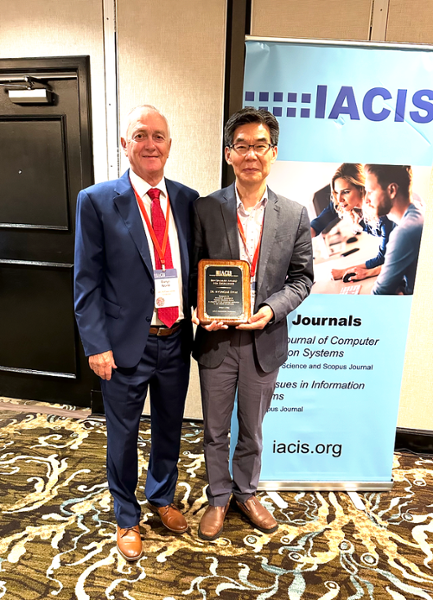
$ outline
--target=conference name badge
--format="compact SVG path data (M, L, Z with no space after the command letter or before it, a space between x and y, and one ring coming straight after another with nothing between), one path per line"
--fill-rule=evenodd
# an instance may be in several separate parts
M178 307L180 304L179 285L177 273L177 269L171 268L173 269L158 270L154 270L155 292L155 309L159 308Z

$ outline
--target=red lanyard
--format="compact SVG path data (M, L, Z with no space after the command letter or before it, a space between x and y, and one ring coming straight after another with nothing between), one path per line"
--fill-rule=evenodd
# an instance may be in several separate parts
M261 242L262 235L263 223L260 230L260 237L257 245L255 250L252 262L249 256L246 239L241 221L238 213L237 215L237 220L239 232L245 247L245 251L248 257L250 264L250 272L251 278L254 278L256 270L259 254Z
M134 186L132 186L140 209L145 221L149 231L152 241L160 259L161 265L163 270L165 270L165 253L167 245L168 240L169 224L170 204L168 194L167 197L167 208L165 229L163 239L162 248L160 245L155 233L152 225L149 218L142 199L137 192Z

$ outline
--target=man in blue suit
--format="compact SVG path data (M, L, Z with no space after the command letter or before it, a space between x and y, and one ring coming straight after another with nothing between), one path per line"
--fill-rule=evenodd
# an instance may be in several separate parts
M185 518L173 503L176 484L183 411L188 384L192 338L190 301L188 295L191 207L198 193L184 185L164 178L164 167L169 155L171 141L167 120L156 108L147 105L134 108L129 115L125 135L120 141L132 168L119 179L98 184L79 192L77 208L75 265L75 312L82 342L92 370L100 377L107 423L107 477L117 523L117 546L124 559L137 560L143 552L139 528L140 506L135 494L138 477L137 443L140 418L148 388L150 392L151 414L151 448L145 491L149 504L171 531L182 534L188 527Z

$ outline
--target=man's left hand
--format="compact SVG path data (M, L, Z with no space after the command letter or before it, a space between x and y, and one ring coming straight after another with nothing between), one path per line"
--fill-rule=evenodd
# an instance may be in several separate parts
M236 329L244 330L248 330L263 329L269 322L274 316L274 314L270 306L266 305L261 307L258 312L253 315L252 316L247 324L242 324L237 326Z

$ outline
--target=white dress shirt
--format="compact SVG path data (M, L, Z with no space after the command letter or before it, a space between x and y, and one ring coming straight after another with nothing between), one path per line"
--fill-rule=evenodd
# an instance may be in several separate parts
M143 201L144 206L151 223L151 200L147 193L151 189L156 189L160 190L160 204L165 218L167 213L167 207L168 195L164 177L156 186L151 186L130 169L129 175L131 183ZM183 308L182 287L182 275L180 253L177 230L172 210L170 210L169 223L169 240L173 264L173 268L177 270L180 300L178 321L184 318ZM147 239L151 257L153 269L155 269L155 252L153 243L145 220L140 211L144 229ZM156 326L164 325L157 316L157 310L154 308L151 325Z
M247 210L244 206L240 198L237 188L235 188L237 203L237 212L243 228L246 241L247 249L238 230L238 234L240 253L240 259L248 262L251 266L256 248L261 238L261 234L265 210L268 198L268 188L266 187L265 191L260 201L256 203L253 207ZM257 267L255 276L251 278L251 282L256 282Z

